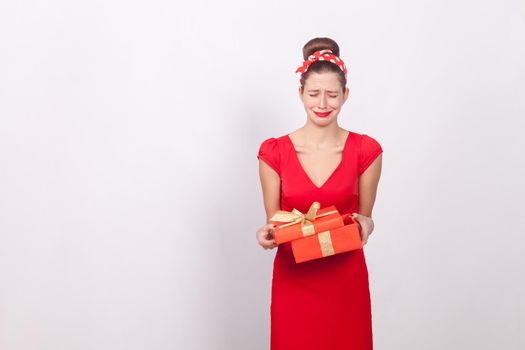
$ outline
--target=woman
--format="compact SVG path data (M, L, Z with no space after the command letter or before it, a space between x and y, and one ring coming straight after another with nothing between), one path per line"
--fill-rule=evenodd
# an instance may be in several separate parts
M279 210L291 211L295 208L306 214L313 201L318 201L323 208L334 204L341 214L349 213L359 223L362 243L366 244L374 226L371 216L381 171L382 149L379 143L370 136L349 131L339 127L337 118L349 94L349 90L346 86L346 66L339 57L339 48L336 42L328 38L314 38L303 47L304 64L296 70L301 74L299 96L304 105L307 118L305 125L289 134L274 138L269 138L262 142L258 153L260 178L268 223L257 231L257 239L264 250L276 247L272 234L273 223L268 220ZM289 241L279 245L274 261L272 286L271 317L271 350L303 350L372 349L372 319L367 267L363 249L338 254L300 263L295 262Z

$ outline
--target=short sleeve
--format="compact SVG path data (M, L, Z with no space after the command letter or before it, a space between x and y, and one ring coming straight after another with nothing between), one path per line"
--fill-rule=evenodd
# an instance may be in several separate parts
M373 162L383 151L381 146L378 141L371 137L363 133L361 140L361 148L359 158L359 175L363 174L365 171Z
M272 137L262 142L259 149L257 157L258 159L262 159L265 162L280 175L280 155L278 141L277 139Z

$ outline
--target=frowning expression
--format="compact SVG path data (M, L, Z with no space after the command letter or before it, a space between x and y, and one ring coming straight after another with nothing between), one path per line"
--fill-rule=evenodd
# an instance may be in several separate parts
M309 120L317 124L328 124L337 119L339 113L349 94L349 90L347 87L344 92L338 79L336 73L331 72L321 73L321 74L312 72L307 79L305 83L303 93L299 88L299 94L302 101Z

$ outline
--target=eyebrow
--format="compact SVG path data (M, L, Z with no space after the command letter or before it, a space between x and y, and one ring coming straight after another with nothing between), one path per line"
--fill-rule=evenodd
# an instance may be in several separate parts
M329 93L337 93L340 91L325 90ZM321 90L317 89L313 89L315 90L308 90L308 92L318 92Z

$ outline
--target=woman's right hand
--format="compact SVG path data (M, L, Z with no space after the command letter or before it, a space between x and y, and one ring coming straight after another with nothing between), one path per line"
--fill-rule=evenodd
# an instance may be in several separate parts
M265 249L272 249L276 247L277 245L275 242L273 234L273 229L276 225L272 223L267 223L267 224L263 226L256 231L256 237L260 245Z

